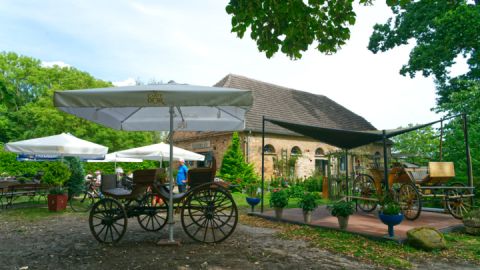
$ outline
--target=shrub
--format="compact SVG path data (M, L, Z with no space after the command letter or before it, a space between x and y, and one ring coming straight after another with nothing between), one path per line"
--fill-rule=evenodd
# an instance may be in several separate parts
M322 175L313 175L305 180L304 183L305 190L309 192L320 192L322 191L323 177Z
M318 203L316 201L317 197L315 194L311 193L304 193L304 194L300 201L299 202L299 206L304 212L308 212L312 211L318 207Z
M79 158L70 157L66 157L64 161L65 163L69 168L71 172L71 175L65 185L67 186L68 192L69 197L70 197L75 194L78 194L83 189L85 178L84 180L85 174L85 173L81 162Z
M389 193L385 194L387 195L380 195L379 198L379 203L381 207L381 211L386 215L397 215L401 213L401 210L399 202L395 200L393 194Z
M71 173L68 167L68 166L61 162L50 162L42 178L42 182L49 185L54 186L62 186L70 177Z
M353 214L355 211L355 207L353 203L354 202L346 201L341 201L343 200L335 202L331 205L328 206L328 207L331 211L332 216L335 216L346 217Z
M288 204L289 197L286 191L287 190L279 189L274 189L271 194L270 201L270 206L276 208L283 208L287 206Z
M305 190L303 186L301 185L293 185L289 187L286 190L290 198L300 198L304 197Z

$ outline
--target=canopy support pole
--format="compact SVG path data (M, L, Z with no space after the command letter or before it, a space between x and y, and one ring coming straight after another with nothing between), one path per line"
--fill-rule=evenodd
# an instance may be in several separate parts
M389 191L388 174L388 166L387 147L387 141L386 130L384 130L382 131L383 137L383 147L384 165L384 182L386 190L387 193Z
M440 123L440 134L439 151L439 160L442 161L443 157L443 148L442 150L443 144L443 119Z
M468 121L467 116L465 113L462 115L463 121L463 128L465 145L466 155L466 160L468 181L468 185L473 188L473 178L472 165L470 149L469 144L468 125ZM472 207L473 205L473 196L472 199Z
M345 170L346 176L345 174L346 188L346 194L347 202L349 199L349 187L348 182L349 178L349 174L348 165L349 167L348 158L348 149L345 149Z
M265 212L264 211L264 188L265 184L264 173L264 162L265 146L264 148L265 141L264 143L265 137L265 116L262 116L262 158L261 173L262 181L261 186L261 213Z
M168 220L169 242L174 242L173 232L174 228L173 209L173 187L174 189L173 180L173 133L174 135L173 122L174 110L173 106L170 106L169 110L170 118L170 124L169 141L170 145L169 162L169 204L168 206L169 210L168 215Z

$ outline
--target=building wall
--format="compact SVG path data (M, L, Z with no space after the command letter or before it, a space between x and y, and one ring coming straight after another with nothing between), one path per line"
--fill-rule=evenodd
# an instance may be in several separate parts
M326 160L328 156L321 156L315 155L317 149L321 148L325 154L338 151L338 148L304 137L273 134L266 134L265 139L265 145L272 145L275 150L275 154L265 154L265 178L269 180L274 173L274 157L281 159L282 149L286 150L286 155L290 158L293 147L297 147L301 150L301 154L296 163L295 176L302 178L311 176L315 169L315 160ZM220 168L224 154L231 142L232 133L225 133L211 132L207 133L189 132L177 132L175 135L175 145L182 148L198 153L202 153L211 151L217 162L217 169ZM253 163L256 172L261 175L262 141L261 133L240 132L240 136L241 146L247 162ZM357 158L362 168L366 168L371 161L366 156L379 152L382 158L380 162L383 162L383 149L381 144L372 144L355 149L350 152L348 163L348 169L351 174L358 167ZM332 159L329 165L329 169L333 174L342 173L337 171L341 162L337 159Z

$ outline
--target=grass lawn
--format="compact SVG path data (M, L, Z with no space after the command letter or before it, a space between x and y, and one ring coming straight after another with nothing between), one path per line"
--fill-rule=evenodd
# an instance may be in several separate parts
M250 205L246 202L246 199L247 195L239 192L233 192L232 194L238 208L242 209L246 208L250 209ZM290 198L289 201L288 206L285 208L298 208L298 203L300 199L296 198ZM265 193L264 200L265 198L264 206L266 210L274 210L270 207L269 203L270 197L270 193ZM318 199L317 202L319 205L323 205L328 203L330 201L322 199ZM259 205L255 206L255 209L259 209L261 202Z
M306 226L292 225L284 223L277 223L254 217L244 215L240 218L242 223L262 227L269 227L279 229L278 237L285 239L301 239L307 241L311 246L330 251L335 253L339 253L362 260L374 263L380 266L390 268L412 268L412 261L429 259L434 260L465 260L471 262L473 265L478 264L480 269L480 238L459 232L445 234L448 248L442 251L437 251L427 252L416 249L405 244L400 244L390 241L384 241L372 240L365 237L349 233L319 228L314 228Z

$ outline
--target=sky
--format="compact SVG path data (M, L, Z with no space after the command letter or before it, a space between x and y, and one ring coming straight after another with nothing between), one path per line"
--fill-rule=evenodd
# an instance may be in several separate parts
M411 44L383 53L373 54L367 47L374 23L383 23L393 14L383 1L374 1L374 6L356 6L357 20L351 31L351 38L339 52L333 55L323 55L312 46L300 60L292 60L278 53L271 59L266 58L265 54L258 51L255 42L247 36L242 40L230 31L230 16L225 12L226 0L178 1L128 1L124 0L96 1L91 0L79 1L32 1L20 0L12 1L0 0L0 51L11 51L39 59L46 65L54 64L72 66L87 72L100 79L113 82L117 85L126 85L138 79L145 82L153 80L167 82L171 80L181 83L211 86L230 73L240 75L283 86L326 96L368 120L378 129L395 128L413 123L423 123L441 118L430 110L435 106L435 86L432 78L424 78L420 74L413 78L401 76L398 71L408 60Z

